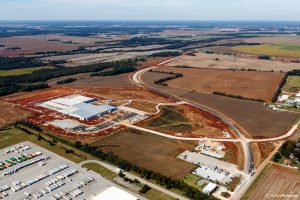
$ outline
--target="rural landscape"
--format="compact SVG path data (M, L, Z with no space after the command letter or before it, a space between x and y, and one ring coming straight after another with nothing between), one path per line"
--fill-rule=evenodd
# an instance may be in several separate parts
M244 200L271 199L294 200L300 199L300 22L296 21L197 21L105 20L2 20L0 14L0 199L13 200L18 199L31 200L38 199L69 200L73 199L102 200Z

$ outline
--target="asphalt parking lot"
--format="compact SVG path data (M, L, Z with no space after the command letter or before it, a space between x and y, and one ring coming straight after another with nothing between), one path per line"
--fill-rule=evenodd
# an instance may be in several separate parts
M114 184L104 178L92 172L87 171L76 164L34 144L29 142L22 142L22 143L0 150L0 163L2 167L0 171L0 199L12 199L16 200L20 199L41 199L45 200L56 199L90 199L109 187ZM16 147L19 146L18 152L11 149Z

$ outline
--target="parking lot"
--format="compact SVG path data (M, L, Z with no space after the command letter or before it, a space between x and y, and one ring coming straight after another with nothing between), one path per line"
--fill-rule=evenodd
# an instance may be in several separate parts
M53 199L89 199L104 190L113 185L112 183L100 176L92 172L87 171L76 164L34 144L29 142L22 142L22 143L0 150L0 163L1 167L0 174L0 199L42 199L46 200Z

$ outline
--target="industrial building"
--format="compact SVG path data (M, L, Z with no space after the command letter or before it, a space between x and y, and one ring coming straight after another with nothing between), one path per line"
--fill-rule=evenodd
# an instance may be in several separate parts
M100 193L100 194L93 198L93 200L121 200L119 199L126 200L139 200L138 198L131 194L114 186L112 186L110 187L104 191Z
M91 104L97 101L97 99L79 95L70 95L72 96L63 97L47 101L40 104L39 105L39 106L52 110L59 112L63 114L71 116L79 119L80 120L87 121L110 113L116 110L117 110L117 108L113 106L109 105L97 105Z
M211 183L211 182L203 189L203 193L209 195L211 195L218 187L218 185L214 183Z

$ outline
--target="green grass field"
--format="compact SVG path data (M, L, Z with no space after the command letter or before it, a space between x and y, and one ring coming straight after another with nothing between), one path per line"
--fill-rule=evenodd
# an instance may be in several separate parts
M117 174L107 169L96 163L85 163L87 164L83 164L82 167L87 168L88 168L88 169L100 174L108 179L111 179L117 175Z
M280 56L294 57L296 58L300 57L300 45L288 44L262 44L264 45L245 46L240 46L232 47L233 50L236 51L244 53L260 55Z
M288 76L287 80L285 84L282 89L284 90L282 91L291 92L297 92L300 88L300 76Z
M198 184L196 183L201 179L200 177L193 174L187 174L182 180L189 185L198 189L202 191L204 187L206 184L201 186Z
M0 70L0 76L10 76L17 75L30 74L35 71L43 69L50 69L54 67L46 66L42 66L44 67L27 68L20 69L6 70Z

